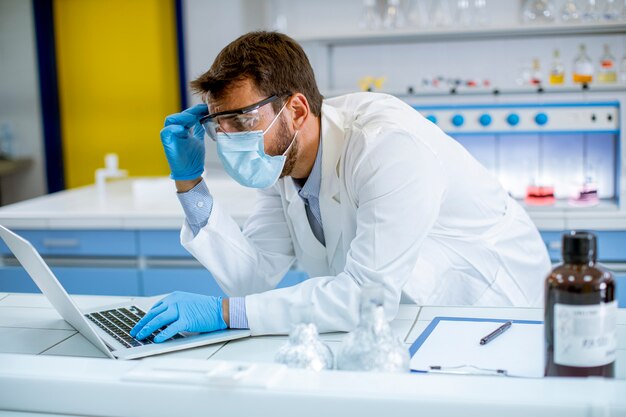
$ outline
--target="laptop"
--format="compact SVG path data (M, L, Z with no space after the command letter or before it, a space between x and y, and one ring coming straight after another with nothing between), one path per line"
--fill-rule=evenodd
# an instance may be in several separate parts
M161 329L142 341L132 338L128 332L151 306L148 300L123 303L86 310L79 309L65 290L32 244L0 224L0 236L23 267L60 315L66 321L95 346L111 359L133 359L211 344L233 340L250 336L250 330L229 329L206 333L180 333L163 343L153 343L152 339Z

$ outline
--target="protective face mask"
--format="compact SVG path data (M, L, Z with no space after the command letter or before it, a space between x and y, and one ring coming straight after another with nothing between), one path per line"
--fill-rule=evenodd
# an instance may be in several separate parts
M227 135L223 133L217 133L216 139L218 156L228 174L241 185L252 188L266 188L274 184L278 179L283 169L286 160L286 156L295 141L298 131L294 135L289 146L283 154L274 156L267 155L264 151L264 134L268 132L280 115L284 107L280 111L265 131L259 130L255 131L231 133Z

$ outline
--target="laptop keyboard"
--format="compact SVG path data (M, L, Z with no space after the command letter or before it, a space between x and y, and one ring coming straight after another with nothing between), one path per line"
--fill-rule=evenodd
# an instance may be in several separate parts
M130 331L145 314L142 310L135 306L125 308L120 308L87 314L85 316L121 344L126 347L129 348L152 344L154 337L167 327L165 326L157 330L145 339L140 341L134 338L130 335ZM180 332L171 338L171 341L185 337Z

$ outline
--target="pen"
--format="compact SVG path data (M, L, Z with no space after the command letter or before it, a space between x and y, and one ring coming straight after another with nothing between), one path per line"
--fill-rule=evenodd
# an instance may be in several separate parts
M484 345L488 343L503 333L511 327L512 323L511 321L508 321L486 336L482 338L481 339L479 344Z

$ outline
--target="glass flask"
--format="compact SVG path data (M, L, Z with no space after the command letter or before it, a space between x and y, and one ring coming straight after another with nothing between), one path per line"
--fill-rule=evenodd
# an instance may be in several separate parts
M581 20L585 22L594 22L600 19L600 9L598 4L598 0L583 0L584 2L581 15Z
M565 77L565 71L563 63L560 57L560 53L559 49L555 49L553 53L553 59L551 68L550 73L549 81L551 85L560 85L564 83Z
M471 5L469 0L457 0L456 15L456 24L461 26L465 26L465 27L473 25L473 13Z
M562 22L568 23L572 23L579 22L581 18L580 7L577 2L578 1L572 0L566 0L561 9L561 13L560 17Z
M487 9L487 0L474 0L474 21L476 25L480 26L484 26L490 24L490 18Z
M296 304L291 308L291 314L293 323L288 342L280 348L275 356L275 362L284 364L291 368L298 368L316 371L333 369L334 361L334 356L330 348L320 340L317 328L312 319L312 315L313 307L312 303Z
M363 12L361 18L359 22L359 26L363 29L372 30L376 30L381 28L382 24L382 20L377 4L377 0L363 0Z
M592 82L593 78L593 65L589 57L587 56L585 44L580 44L579 49L579 53L575 59L573 67L573 75L572 73L574 83L588 83Z
M605 0L604 6L602 12L602 18L606 21L617 21L620 17L620 12L619 5L617 0Z
M360 319L357 328L347 336L337 356L337 368L342 370L355 371L403 372L408 372L410 359L408 349L393 333L390 326L385 317L383 304L384 296L383 289L381 285L363 287L360 302Z
M448 0L437 0L432 2L430 11L429 16L429 20L432 26L439 27L446 27L452 25L452 14L450 6Z
M597 81L603 83L614 83L617 81L617 77L616 64L615 59L611 53L609 45L605 43L603 54L599 62L599 67L597 77Z
M554 21L555 17L555 6L553 0L526 0L523 5L522 12L522 21L526 23L550 23Z
M391 29L402 28L406 26L406 18L405 14L400 5L400 0L387 0L385 10L383 25L386 29Z

